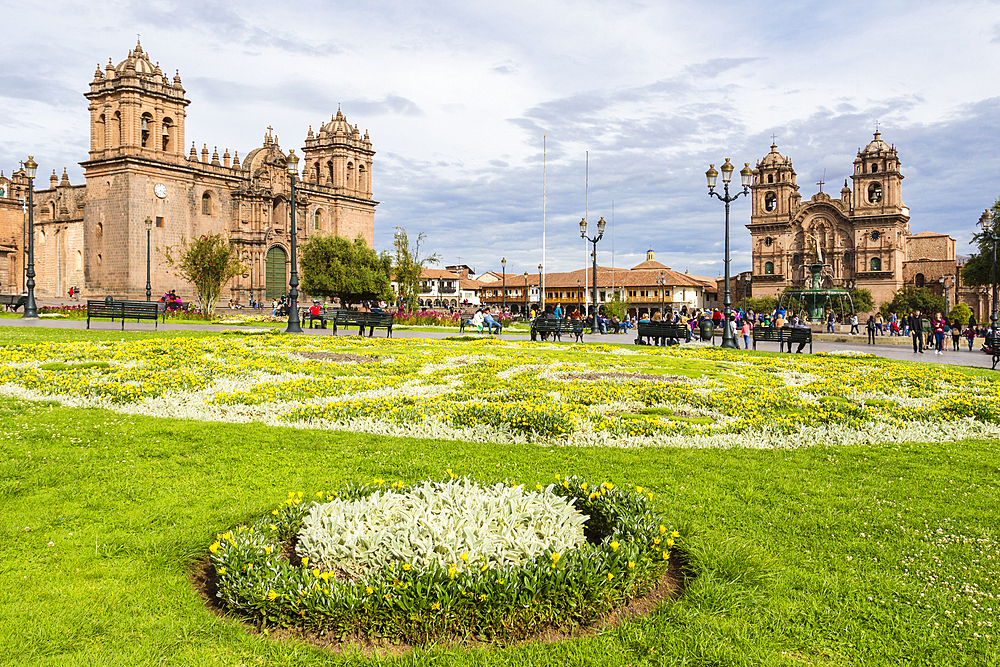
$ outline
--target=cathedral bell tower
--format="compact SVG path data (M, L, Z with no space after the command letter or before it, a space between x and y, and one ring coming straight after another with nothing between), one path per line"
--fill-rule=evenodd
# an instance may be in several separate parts
M753 171L751 223L747 226L751 233L752 240L754 296L770 294L781 285L790 274L791 268L782 239L786 237L789 226L801 202L799 187L796 183L796 174L789 159L778 152L776 144L772 144L770 152L759 161Z
M91 129L90 160L140 154L157 159L173 156L183 160L185 107L190 103L187 99L178 73L171 79L162 72L158 64L152 63L138 43L125 60L115 66L109 61L104 71L98 66L86 97L90 101Z
M852 209L859 278L898 282L902 282L902 266L905 259L904 255L905 239L910 233L908 222L910 213L901 200L901 181L900 164L896 148L883 141L877 129L872 141L859 151L854 161Z
M860 149L854 162L854 171L852 178L854 185L853 207L857 216L902 214L904 209L901 199L901 182L903 178L900 172L900 164L895 147L888 144L881 140L880 132L876 131L873 139L864 149Z

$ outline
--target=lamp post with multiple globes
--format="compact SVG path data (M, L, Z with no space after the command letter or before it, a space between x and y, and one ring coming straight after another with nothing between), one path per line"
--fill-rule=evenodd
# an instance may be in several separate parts
M748 195L752 177L752 171L747 162L740 172L743 190L730 197L729 186L735 168L727 157L721 168L724 187L724 195L719 195L715 190L717 179L719 172L715 170L714 164L710 165L710 169L706 171L706 175L710 196L714 196L725 203L725 240L724 275L725 287L723 307L724 322L721 348L739 349L732 330L732 316L730 286L730 235L729 231L730 203L742 195Z
M294 149L290 149L287 159L287 166L291 187L290 212L290 241L291 261L289 287L289 312L286 333L301 333L302 329L300 323L298 309L298 288L299 282L297 270L296 224L295 215L296 208L295 199L295 184L299 159L294 153Z
M22 319L38 319L37 307L34 295L35 280L34 259L34 247L33 208L33 181L38 165L30 155L24 165L28 180L28 261L26 274L27 278L26 286L27 290L27 298Z
M592 312L592 325L591 334L597 333L598 302L597 295L597 265L596 246L603 236L604 231L606 224L602 216L597 224L598 234L596 237L588 237L587 232L588 224L586 219L582 218L580 224L580 237L593 244L592 260L593 260Z
M991 283L991 301L990 330L987 341L992 351L992 366L994 371L1000 359L1000 348L997 344L997 293L998 289L997 280L997 242L1000 236L994 228L992 217L989 210L985 210L979 221L984 236L992 242L993 248Z

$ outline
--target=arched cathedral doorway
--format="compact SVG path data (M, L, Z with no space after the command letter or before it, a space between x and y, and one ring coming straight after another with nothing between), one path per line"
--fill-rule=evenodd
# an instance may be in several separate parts
M287 255L283 248L275 246L268 250L266 257L265 273L266 285L266 299L271 300L280 297L286 293L286 285Z

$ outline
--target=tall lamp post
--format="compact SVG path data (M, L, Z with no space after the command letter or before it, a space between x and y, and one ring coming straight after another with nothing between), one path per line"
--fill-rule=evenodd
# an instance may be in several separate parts
M989 341L992 352L992 366L995 371L1000 357L1000 350L997 345L997 242L1000 237L994 229L990 210L985 210L979 221L985 237L993 243L993 252L991 282L992 295L991 304L991 320Z
M528 317L528 272L525 270L523 275L524 279L524 309L523 316L526 321Z
M28 262L26 274L27 299L22 319L38 319L37 307L34 295L35 280L34 259L33 205L33 181L38 165L30 155L24 165L28 180Z
M577 281L577 287L578 307L577 311L579 314L582 309L582 298L581 287L582 287L580 278Z
M543 306L544 302L543 283L543 266L541 263L538 265L539 279L539 311L542 311ZM538 313L541 314L541 312Z
M598 299L597 301L597 265L596 246L603 236L604 231L606 224L602 216L597 224L598 234L596 237L587 237L587 230L588 224L585 218L581 218L580 227L581 238L593 244L592 261L593 259L593 279L592 296L593 312L592 327L591 334L596 333L597 329Z
M299 281L297 271L297 259L295 206L295 184L299 159L294 153L294 149L290 149L287 159L287 167L291 185L290 216L290 231L291 267L289 285L289 312L288 323L286 333L301 333L302 329L300 323L298 309L298 289Z
M949 301L948 296L949 286L947 283L947 278L943 276L938 279L939 284L941 285L945 303L945 309L944 316L948 318L949 308Z
M660 310L661 318L665 317L664 316L665 299L664 290L664 286L666 282L664 273L662 271L657 279L658 289L660 293L661 301L661 306Z
M154 223L148 215L144 222L147 233L147 269L146 292L146 300L147 302L151 301L151 276L150 253L150 246L151 230Z
M730 286L730 236L729 231L730 203L735 200L741 195L748 195L752 177L752 173L747 162L740 172L743 190L730 197L729 186L735 166L730 163L730 158L726 158L725 163L721 166L724 188L724 196L718 194L715 190L718 173L712 164L706 174L710 197L714 195L725 204L725 239L724 278L725 282L724 303L724 323L721 348L738 349L738 345L733 334L731 321L732 317Z
M501 313L505 312L506 306L506 282L505 273L506 261L505 257L501 259L502 271L502 302Z

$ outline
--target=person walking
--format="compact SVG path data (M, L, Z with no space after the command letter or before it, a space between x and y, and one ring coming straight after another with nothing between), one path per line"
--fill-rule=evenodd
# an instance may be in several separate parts
M973 349L974 343L976 336L976 328L970 324L965 331L965 336L967 340L970 353Z
M868 340L867 341L868 344L871 345L875 344L876 326L876 321L874 316L870 315L867 321L866 326Z
M555 318L560 320L563 319L563 310L561 304L557 304L553 312Z
M744 339L744 349L749 349L750 345L750 336L752 329L750 321L745 319L743 322L741 329L741 333Z
M915 310L908 318L908 324L911 334L913 346L913 353L924 353L923 338L923 324L924 320L919 310Z
M859 321L858 317L856 313L852 313L851 318L851 327L849 335L859 335Z
M958 351L960 347L961 325L956 319L951 322L951 332L953 347L953 351Z
M834 333L834 322L835 320L833 312L830 312L827 317L827 330L826 328L827 333Z
M931 329L934 336L935 348L935 354L943 354L944 348L944 337L946 322L942 317L941 313L937 312L931 322Z

